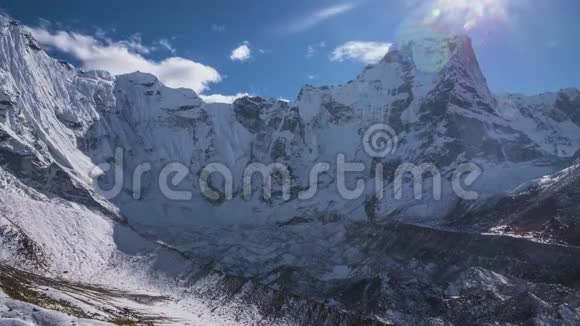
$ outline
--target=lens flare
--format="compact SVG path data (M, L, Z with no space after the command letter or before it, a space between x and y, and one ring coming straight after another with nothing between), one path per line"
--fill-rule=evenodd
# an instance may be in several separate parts
M505 21L508 15L509 4L509 0L434 0L433 5L434 9L441 13L436 17L432 23L441 23L459 26L468 31L487 21Z
M427 72L436 72L445 66L449 58L449 49L445 39L452 35L483 31L487 36L489 31L497 28L502 29L509 28L510 17L514 16L515 8L519 7L520 0L432 0L428 1L420 0L405 0L410 10L408 15L400 24L397 31L397 44L411 48L414 62L420 70Z
M518 0L433 0L425 2L414 0L408 0L407 2L410 8L415 8L416 11L420 13L419 23L426 26L432 26L443 27L456 32L460 30L469 31L486 22L494 22L498 23L508 21L510 9Z
M442 69L448 61L449 57L449 49L446 43L442 41L446 35L435 29L431 29L419 24L415 24L413 20L409 20L400 25L397 35L397 44L406 50L407 54L411 55L417 69L427 73L435 73Z

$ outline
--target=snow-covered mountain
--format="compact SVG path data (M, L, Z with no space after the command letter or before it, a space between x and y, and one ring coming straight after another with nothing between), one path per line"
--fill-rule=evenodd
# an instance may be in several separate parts
M21 26L7 18L0 18L0 272L0 288L10 299L0 301L8 307L18 300L81 318L114 322L147 318L141 311L153 307L152 323L237 324L451 324L499 322L516 324L532 320L554 324L580 321L579 292L573 289L580 263L580 249L485 233L504 225L528 233L543 220L558 219L566 212L566 223L577 223L578 207L574 206L576 166L517 189L515 194L505 194L528 181L558 172L580 151L580 91L572 89L538 96L494 95L489 89L469 40L466 36L414 41L393 49L378 63L368 67L350 83L329 87L305 86L293 103L247 96L230 104L207 104L191 90L166 88L154 75L139 72L115 77L104 71L84 71L50 57ZM248 200L241 191L244 171L250 163L282 163L291 172L290 200L281 197L281 180L275 180L274 197L263 199L259 182L253 185L254 195ZM441 199L434 197L429 178L420 199L412 197L413 180L403 179L404 196L397 200L394 172L402 163L433 164L443 175ZM365 149L364 133L376 123L387 124L396 132L397 144L385 158L372 157ZM348 162L363 163L365 170L346 179L350 190L362 179L367 186L362 196L347 201L337 188L337 158L342 154ZM483 172L469 190L478 192L481 201L461 199L453 189L453 173L464 163L476 164ZM231 169L234 182L231 201L227 199L224 181L214 173L208 185L221 196L215 200L203 195L198 180L205 166L217 162ZM183 165L189 173L172 190L189 191L190 198L169 199L156 179L170 163ZM318 192L310 199L300 199L298 194L309 187L310 169L319 162L328 162L330 169L318 179ZM102 189L114 189L118 168L124 175L119 195L109 198ZM386 197L376 199L377 165L383 164L381 183ZM146 163L148 167L136 194L134 173ZM520 209L540 200L533 221ZM111 168L94 183L93 173L106 162ZM0 321L22 318L19 314L7 314L0 304ZM47 320L69 320L35 308ZM575 231L562 236L565 243L575 245ZM521 311L505 308L509 302L522 302ZM107 300L95 300L89 292L104 294ZM558 201L556 217L550 203ZM21 302L16 310L31 310ZM475 307L475 302L486 303L487 308ZM496 197L513 196L497 203ZM529 251L541 253L530 258Z
M192 173L179 187L193 191L192 199L178 203L164 199L154 180L148 180L139 201L133 200L133 178L126 177L125 193L114 200L125 215L139 224L222 224L284 222L298 215L310 219L331 211L355 220L370 218L364 208L366 199L377 191L374 185L375 165L380 162L385 165L384 176L386 199L375 208L377 215L434 225L439 218L450 213L458 201L448 181L443 186L444 200L413 200L412 195L394 201L393 172L400 163L434 164L449 182L453 173L462 163L476 163L484 170L473 189L483 197L505 192L530 179L555 172L563 160L573 155L580 147L580 126L574 110L580 92L569 89L553 95L528 98L512 96L494 97L489 91L468 38L456 37L432 43L442 48L447 59L437 72L427 72L414 62L424 52L434 52L432 48L410 44L399 50L393 49L380 63L369 67L351 83L333 87L304 87L295 103L257 98L241 98L231 105L206 104L191 91L168 89L152 75L138 73L116 77L112 88L105 88L94 101L100 118L93 123L82 118L80 124L92 126L82 137L83 152L95 162L111 162L115 156L115 149L122 148L125 152L125 175L132 176L136 167L145 162L150 163L156 176L169 163L183 163ZM245 168L253 162L268 164L276 162L286 165L292 175L292 194L309 187L310 168L320 162L332 163L326 179L320 180L319 191L312 200L298 200L295 195L287 202L277 197L266 203L256 195L249 201L242 197L242 181ZM362 162L366 168L359 176L366 180L366 195L357 200L346 201L336 192L336 162L339 154L344 154L348 162ZM197 179L204 166L218 161L233 171L235 198L223 203L225 188L214 178L215 188L223 194L219 204L200 194ZM397 133L398 145L396 152L381 161L366 154L362 140L365 130L377 122L386 123ZM109 77L103 73L94 82L108 84ZM531 110L530 105L540 105L542 110ZM349 185L353 188L355 180L351 177Z
M554 174L537 179L524 184L510 192L465 207L456 211L449 221L448 226L467 228L480 232L490 232L515 236L534 238L541 241L562 243L576 246L580 244L578 234L580 226L579 214L580 210L578 198L580 194L580 166L578 162L572 166Z

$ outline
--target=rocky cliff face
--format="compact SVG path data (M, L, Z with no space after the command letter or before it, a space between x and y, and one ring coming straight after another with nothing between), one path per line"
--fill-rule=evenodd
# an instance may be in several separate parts
M577 250L577 165L559 172L580 150L580 90L569 90L533 96L491 94L467 36L416 41L400 45L347 84L328 87L305 86L293 103L247 96L230 105L204 103L192 90L167 88L154 76L140 72L116 77L101 71L83 71L49 57L21 27L5 18L0 18L0 236L2 264L23 266L38 274L112 286L133 291L151 291L188 303L179 310L207 312L217 324L255 323L263 319L275 324L361 324L478 324L496 321L506 324L530 322L574 324L580 317L575 271L580 267ZM282 198L282 180L275 178L273 198L262 198L260 182L253 185L253 197L245 199L242 189L243 172L250 163L283 164L291 175L289 200ZM413 197L414 180L403 179L403 197L397 200L394 173L401 163L432 164L442 175L441 199L433 195L430 177L420 199ZM379 123L389 125L398 139L385 157L369 156L364 136L369 127ZM345 180L350 189L361 179L367 187L360 197L346 200L337 189L337 157L364 164L363 170ZM469 189L479 194L479 201L461 199L453 190L452 175L464 162L478 165L483 173ZM221 163L231 171L234 182L231 200L227 200L223 179L213 174L208 185L220 195L216 200L202 195L198 178L208 163ZM185 167L185 177L171 187L191 194L178 200L166 197L156 177L173 162ZM324 161L331 164L318 180L318 192L311 199L300 199L298 194L309 187L311 167ZM115 187L115 167L124 173L118 195L107 201L102 190ZM112 168L99 178L97 191L90 175L105 162ZM376 198L377 167L382 164L383 199ZM148 166L138 190L134 187L136 168ZM241 312L242 305L253 305L255 312ZM549 244L539 244L513 235L542 240ZM216 302L227 302L230 309L218 308ZM5 293L10 279L0 284ZM402 223L421 223L421 227Z
M528 182L509 193L486 200L456 211L450 218L448 226L468 228L475 231L495 233L537 239L546 242L553 242L577 246L580 244L578 235L579 227L578 213L580 212L579 200L579 166L576 164L571 167L552 175Z

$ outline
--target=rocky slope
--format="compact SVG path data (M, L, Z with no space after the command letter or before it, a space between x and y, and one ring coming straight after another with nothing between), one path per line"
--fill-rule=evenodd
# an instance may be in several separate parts
M580 208L579 204L580 184L580 166L578 163L553 175L543 177L525 184L507 194L495 197L485 201L470 205L453 213L447 226L466 228L480 232L490 232L530 238L540 241L567 244L575 246L580 246L579 227L579 216Z
M580 318L576 271L580 268L577 235L577 165L509 192L521 184L561 170L580 149L580 91L570 90L533 96L491 94L468 38L463 36L405 43L347 84L330 87L305 86L294 103L245 97L230 105L205 103L191 90L166 88L156 77L141 72L116 77L101 71L83 71L49 57L26 31L7 18L0 18L0 234L1 290L13 299L2 299L7 306L23 300L37 307L75 313L76 318L115 322L122 318L147 319L135 311L155 307L152 323L243 324L367 324L438 325L500 323L576 324ZM285 164L292 176L289 201L283 198L280 179L275 181L273 198L262 198L260 183L253 184L254 196L244 199L242 181L245 168L254 162ZM428 179L421 199L412 197L413 181L404 178L402 198L396 199L393 173L401 163L432 164L443 174L441 199L435 198ZM368 127L377 123L388 124L397 134L396 148L382 159L368 155L363 137ZM336 187L337 158L340 154L365 166L362 172L345 180L351 190L361 178L367 189L358 198L345 200ZM466 201L455 194L451 180L455 170L464 163L476 163L483 173L469 189L478 193L480 201ZM221 163L231 170L234 182L231 201L227 199L223 180L213 174L208 185L220 195L212 200L201 193L198 177L208 163ZM184 198L167 198L156 177L171 163L180 163L189 173L172 188L192 193ZM320 162L330 162L330 169L318 181L318 192L311 199L298 199L298 193L308 187L310 168ZM107 302L95 302L93 297L54 306L64 296L85 296L92 291L107 293ZM376 168L383 163L381 183L386 195L381 201L375 197ZM142 187L134 188L134 171L146 163L149 168L143 174ZM117 196L107 196L109 189L115 190L116 168L124 174ZM507 234L555 240L542 244ZM93 183L93 171L104 170L104 162L111 168ZM0 307L1 319L22 318ZM53 294L37 293L43 287L54 290ZM18 306L23 312L44 309ZM70 281L83 284L71 291ZM86 314L97 309L106 314ZM68 319L48 314L45 318ZM156 298L143 303L143 296Z

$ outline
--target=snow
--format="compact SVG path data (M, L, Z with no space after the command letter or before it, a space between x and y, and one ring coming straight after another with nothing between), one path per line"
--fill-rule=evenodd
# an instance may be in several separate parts
M573 92L564 90L559 93L549 93L533 96L526 96L510 94L498 96L499 101L498 114L505 120L505 124L524 133L528 136L545 151L554 155L561 157L571 157L580 147L580 127L570 120L557 121L550 117L550 114L556 111L555 104L560 94Z
M65 313L61 313L46 309L33 305L10 299L5 294L0 292L0 324L4 326L34 326L38 325L49 326L67 325L92 326L114 325L111 323L102 322L93 320L75 318Z
M418 162L443 155L454 138L447 135L448 130L444 123L433 121L435 130L440 136L431 143L417 126L428 112L423 112L422 103L438 92L438 84L453 79L459 86L453 91L467 101L496 105L478 65L469 40L462 37L436 41L428 46L449 46L448 60L441 71L426 71L395 48L380 62L367 68L351 83L330 87L304 87L296 102L284 103L275 100L239 99L234 104L207 104L191 90L165 88L154 75L139 72L113 77L105 72L80 71L60 64L41 51L32 52L27 49L25 35L7 31L2 34L3 73L5 94L20 94L12 97L26 115L30 131L17 132L15 116L9 115L4 129L24 146L38 142L33 138L40 136L40 143L47 146L40 156L54 161L88 185L88 172L97 164L110 161L115 155L115 148L124 148L125 191L131 191L134 168L146 162L152 165L151 175L155 175L169 163L177 162L185 165L192 173L178 188L193 192L193 200L176 204L165 199L153 179L147 179L143 200L137 201L125 192L113 201L134 225L176 225L274 222L288 218L293 211L309 211L312 203L288 202L267 208L256 198L248 203L239 199L219 205L207 202L199 192L196 175L207 163L220 162L233 171L236 193L240 193L242 175L247 164L254 162L273 163L272 152L276 144L285 144L283 163L290 167L298 185L306 186L310 168L317 162L336 162L337 154L345 154L348 160L359 161L370 167L372 160L362 152L361 135L372 123L396 121L399 114L400 125L394 126L402 141L395 157L403 161ZM522 114L522 105L511 107L501 100L497 107L499 115L450 105L449 112L483 125L488 137L499 142L518 142L520 138L530 137L529 146L539 146L547 155L570 156L580 145L580 128L569 120L558 123L546 122L550 128L539 130L538 119ZM553 172L548 168L534 168L535 162L510 163L503 176L513 176L513 182L486 170L479 190L487 195L508 191L518 182ZM260 107L259 119L268 127L258 134L244 126L238 112L244 104ZM348 212L347 203L337 196L335 186L323 185L317 197L321 210L335 202ZM402 203L390 203L386 211L406 210L409 218L418 212L425 216L431 203ZM285 121L294 119L303 125L300 130L281 130ZM443 212L455 203L453 199L439 205ZM503 162L488 162L486 157L481 164L495 168ZM500 114L513 111L513 120L508 122ZM394 104L409 101L408 105L397 112ZM9 58L16 58L20 62L11 65ZM476 89L477 95L468 93L469 88ZM447 172L451 166L438 166ZM342 117L337 122L334 110ZM79 125L71 129L70 123Z
M337 265L339 266L334 266L332 271L328 273L323 275L321 279L326 281L330 280L347 279L348 279L351 272L351 270L348 266L342 265Z
M114 302L136 309L179 318L175 323L234 325L243 322L253 324L262 317L250 306L240 322L225 306L216 313L178 281L194 273L196 266L212 265L226 273L265 281L275 288L281 286L283 275L275 271L281 268L299 269L301 277L329 283L372 275L361 248L352 244L347 234L357 222L368 220L364 198L373 194L372 159L363 152L362 136L368 127L376 122L393 124L400 140L396 153L384 160L418 163L435 163L444 175L443 200L436 200L426 186L423 199L394 200L393 180L386 182L386 198L376 207L380 222L397 221L435 226L456 207L460 199L452 193L449 176L458 165L467 161L476 163L485 171L474 187L484 199L508 191L526 181L556 172L561 160L568 159L580 149L580 127L568 116L554 118L556 102L560 95L576 96L575 89L535 96L506 95L494 96L489 89L468 39L459 36L431 46L449 47L448 59L439 71L426 71L418 61L420 52L408 57L393 48L385 59L365 69L357 78L347 84L328 87L305 86L296 101L290 102L245 97L230 104L207 104L192 90L166 88L154 75L138 72L114 77L104 71L82 71L58 62L44 52L29 48L29 35L0 18L0 102L0 148L22 160L31 158L32 166L19 166L26 175L20 177L3 165L0 169L0 235L0 263L28 268L42 275L172 298L145 305L117 297ZM247 164L281 162L290 166L298 185L305 186L312 166L319 162L331 163L333 175L338 154L368 167L362 174L348 177L349 186L361 177L367 186L363 197L351 201L342 199L331 176L320 182L318 194L314 199L264 202L257 194L248 202L240 197L242 175ZM146 177L142 199L136 201L131 194L134 168L150 162L153 176L170 163L182 163L192 173L176 188L193 192L191 201L173 201L165 198L153 177ZM218 162L230 167L234 178L236 198L222 203L209 202L200 193L196 175L206 164ZM124 148L124 187L121 195L108 201L94 192L88 174L98 164L111 161L117 148ZM26 325L36 318L46 323L76 322L81 325L84 321L39 309L1 297L2 322ZM31 181L43 167L53 174L62 172L61 179L46 179L72 183L66 190L81 198L71 201ZM29 240L41 264L24 261L18 249ZM533 150L537 157L510 160L510 148ZM452 122L458 123L474 139L464 140L454 133ZM475 274L486 283L502 283L501 275ZM88 311L92 310L66 293L54 293L55 297L70 300ZM557 177L537 180L532 184L547 187L557 182ZM445 108L436 107L440 97L457 99L460 104L445 102ZM219 280L209 278L199 287L215 285ZM108 186L113 182L110 173L101 180ZM403 184L406 195L411 192L412 183ZM282 153L273 153L278 144L284 144Z

